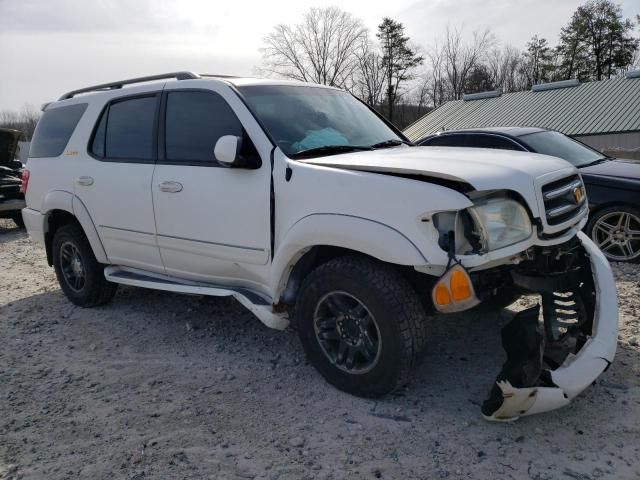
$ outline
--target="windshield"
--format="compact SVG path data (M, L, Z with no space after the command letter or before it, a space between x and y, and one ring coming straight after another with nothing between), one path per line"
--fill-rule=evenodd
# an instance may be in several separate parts
M287 156L295 156L303 152L318 149L318 155L328 153L326 147L335 147L331 153L339 153L372 146L392 140L399 143L404 141L366 106L347 92L326 88L299 86L268 85L266 86L248 86L238 87L241 93L274 140Z
M534 133L520 136L519 138L533 149L537 153L555 156L563 159L578 167L585 166L606 158L606 156L599 152L558 132L550 131L544 131L542 132Z

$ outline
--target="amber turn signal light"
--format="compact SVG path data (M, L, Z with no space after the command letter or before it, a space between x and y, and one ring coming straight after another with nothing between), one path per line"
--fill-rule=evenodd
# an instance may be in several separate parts
M456 265L443 274L434 287L432 293L432 298L436 309L442 312L452 312L465 310L474 306L480 303L478 298L476 297L471 278L462 265Z

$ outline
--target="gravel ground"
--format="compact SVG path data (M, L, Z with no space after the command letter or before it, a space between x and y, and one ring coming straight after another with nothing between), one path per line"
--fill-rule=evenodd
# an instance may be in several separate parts
M428 354L409 388L379 400L360 399L338 391L326 384L306 361L294 331L271 331L232 300L122 288L109 306L90 310L75 308L63 296L41 250L30 243L25 233L0 219L0 478L113 478L336 479L382 478L387 479L488 478L577 479L640 478L640 268L629 265L614 265L619 291L622 324L616 361L598 381L567 408L505 424L490 424L481 419L479 407L504 359L498 333L509 312L452 316L432 321Z

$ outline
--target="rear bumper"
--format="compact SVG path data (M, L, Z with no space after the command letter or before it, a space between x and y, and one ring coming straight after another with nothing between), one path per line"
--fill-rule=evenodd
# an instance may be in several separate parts
M556 409L566 405L575 397L595 381L607 368L614 358L617 346L618 318L617 296L614 278L608 262L602 253L584 233L580 232L577 236L589 259L595 290L595 302L592 331L589 338L576 354L570 354L561 365L553 370L547 370L551 386L536 386L516 388L507 381L496 381L497 385L502 392L502 405L490 415L484 415L487 420L504 421L514 420L519 417Z
M28 208L24 208L22 211L22 215L26 229L32 241L44 247L45 246L44 227L44 222L45 216L38 211Z
M25 208L26 204L23 199L11 199L7 200L0 201L0 217L5 216L11 213L18 213L21 209Z

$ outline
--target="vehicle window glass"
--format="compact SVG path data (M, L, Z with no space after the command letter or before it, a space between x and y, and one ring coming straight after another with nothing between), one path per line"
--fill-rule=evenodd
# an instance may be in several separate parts
M443 146L460 147L465 146L465 135L455 134L457 135L443 135L435 136L422 143L422 145L435 146Z
M105 139L106 123L109 110L105 109L100 118L99 123L96 129L94 135L91 149L91 153L103 159L105 155Z
M494 149L515 150L521 151L514 142L508 139L492 135L471 134L467 136L467 147L484 148Z
M543 131L535 133L524 135L519 138L528 145L537 153L559 157L571 163L575 166L579 167L606 158L603 154L558 132L550 131Z
M106 129L104 157L112 159L153 160L154 120L157 101L156 95L149 97L135 98L112 103L109 107Z
M50 109L46 111L38 122L30 147L29 157L56 157L62 154L68 142L80 119L87 108L87 104L83 103Z
M165 147L166 159L171 161L214 162L214 148L217 141L221 136L227 135L242 136L242 125L230 107L222 97L215 93L191 91L170 92L167 97L165 140Z
M303 86L255 85L238 87L240 91L249 105L270 135L286 155L293 155L308 150L334 146L351 147L366 147L390 140L402 140L392 129L364 104L346 92L334 89Z

